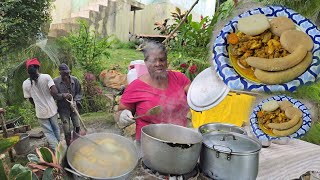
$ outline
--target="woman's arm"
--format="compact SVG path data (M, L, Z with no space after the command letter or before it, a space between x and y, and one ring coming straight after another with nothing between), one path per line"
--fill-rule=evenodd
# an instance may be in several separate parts
M184 88L185 93L187 94L190 86L191 84L192 83L188 83Z

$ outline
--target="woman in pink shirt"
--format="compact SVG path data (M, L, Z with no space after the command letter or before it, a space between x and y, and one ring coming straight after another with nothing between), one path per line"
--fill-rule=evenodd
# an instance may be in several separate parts
M141 134L141 128L149 124L171 123L183 126L187 126L187 114L189 110L187 102L187 92L190 85L190 81L184 74L167 70L167 52L165 47L162 43L148 42L143 50L144 60L149 73L143 75L129 84L121 97L119 108L122 112L120 114L119 123L124 126L126 126L136 122L136 140L140 140ZM132 119L134 113L138 116L146 113L150 109L158 105L162 106L162 110L161 114L157 115L143 116L135 121Z

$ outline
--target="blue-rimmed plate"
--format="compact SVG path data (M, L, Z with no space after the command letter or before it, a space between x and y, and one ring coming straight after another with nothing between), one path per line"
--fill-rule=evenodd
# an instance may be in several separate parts
M287 100L292 103L295 107L299 108L303 113L302 119L303 121L302 126L294 133L286 137L295 138L299 138L305 134L310 128L311 124L311 117L309 112L307 108L304 104L297 100L287 96L281 95L277 95L264 100L255 107L250 117L250 124L252 132L253 132L258 139L263 140L270 140L279 139L282 137L276 137L269 135L262 130L259 125L257 117L257 113L261 110L262 104L268 101L273 100L280 101Z
M253 9L241 14L230 21L221 31L214 43L213 50L214 57L213 58L213 63L218 75L231 89L240 90L255 91L260 92L295 91L298 86L305 84L309 84L313 82L318 78L320 71L320 32L316 25L315 25L308 19L302 16L296 12L290 9L280 6L266 6L268 7ZM233 67L229 58L228 52L227 47L228 49L227 36L232 32L236 32L239 18L246 17L254 14L264 14L270 18L280 16L284 16L290 18L295 24L299 26L299 29L306 33L311 37L314 42L314 46L312 51L313 55L313 61L309 68L301 75L295 79L289 82L283 84L275 85L268 85L251 81L243 77L236 72Z

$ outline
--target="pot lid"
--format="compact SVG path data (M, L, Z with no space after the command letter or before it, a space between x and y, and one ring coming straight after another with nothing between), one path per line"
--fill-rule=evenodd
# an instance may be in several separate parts
M215 106L219 104L225 97L228 93L230 89L224 83L221 79L220 80L214 72L214 70L210 67L200 72L192 82L189 88L187 96L188 105L194 110L197 111L202 111L210 109Z
M205 146L211 149L213 149L220 152L234 154L232 153L241 154L246 154L253 153L261 150L261 144L257 141L245 135L234 133L232 133L212 132L207 134L203 135L203 142Z

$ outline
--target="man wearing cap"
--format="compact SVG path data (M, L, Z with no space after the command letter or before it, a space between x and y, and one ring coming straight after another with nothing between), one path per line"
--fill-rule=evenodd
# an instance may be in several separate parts
M80 131L80 127L79 118L76 113L72 111L71 106L71 104L66 99L75 101L78 106L79 106L82 98L81 89L81 85L79 81L76 77L70 75L70 70L68 66L64 63L62 63L59 67L60 76L54 79L58 92L57 96L54 98L57 100L58 110L61 119L63 123L63 128L65 135L66 141L69 146L71 139L70 125L68 127L68 123L70 124L70 118L71 118L75 133L79 133Z
M29 78L22 83L24 97L30 101L35 107L36 115L49 144L49 147L53 150L55 150L57 144L60 140L60 130L57 119L57 106L55 102L53 96L57 95L57 90L53 80L52 80L51 76L47 74L43 74L39 72L40 63L37 58L26 60L26 66L29 76Z

